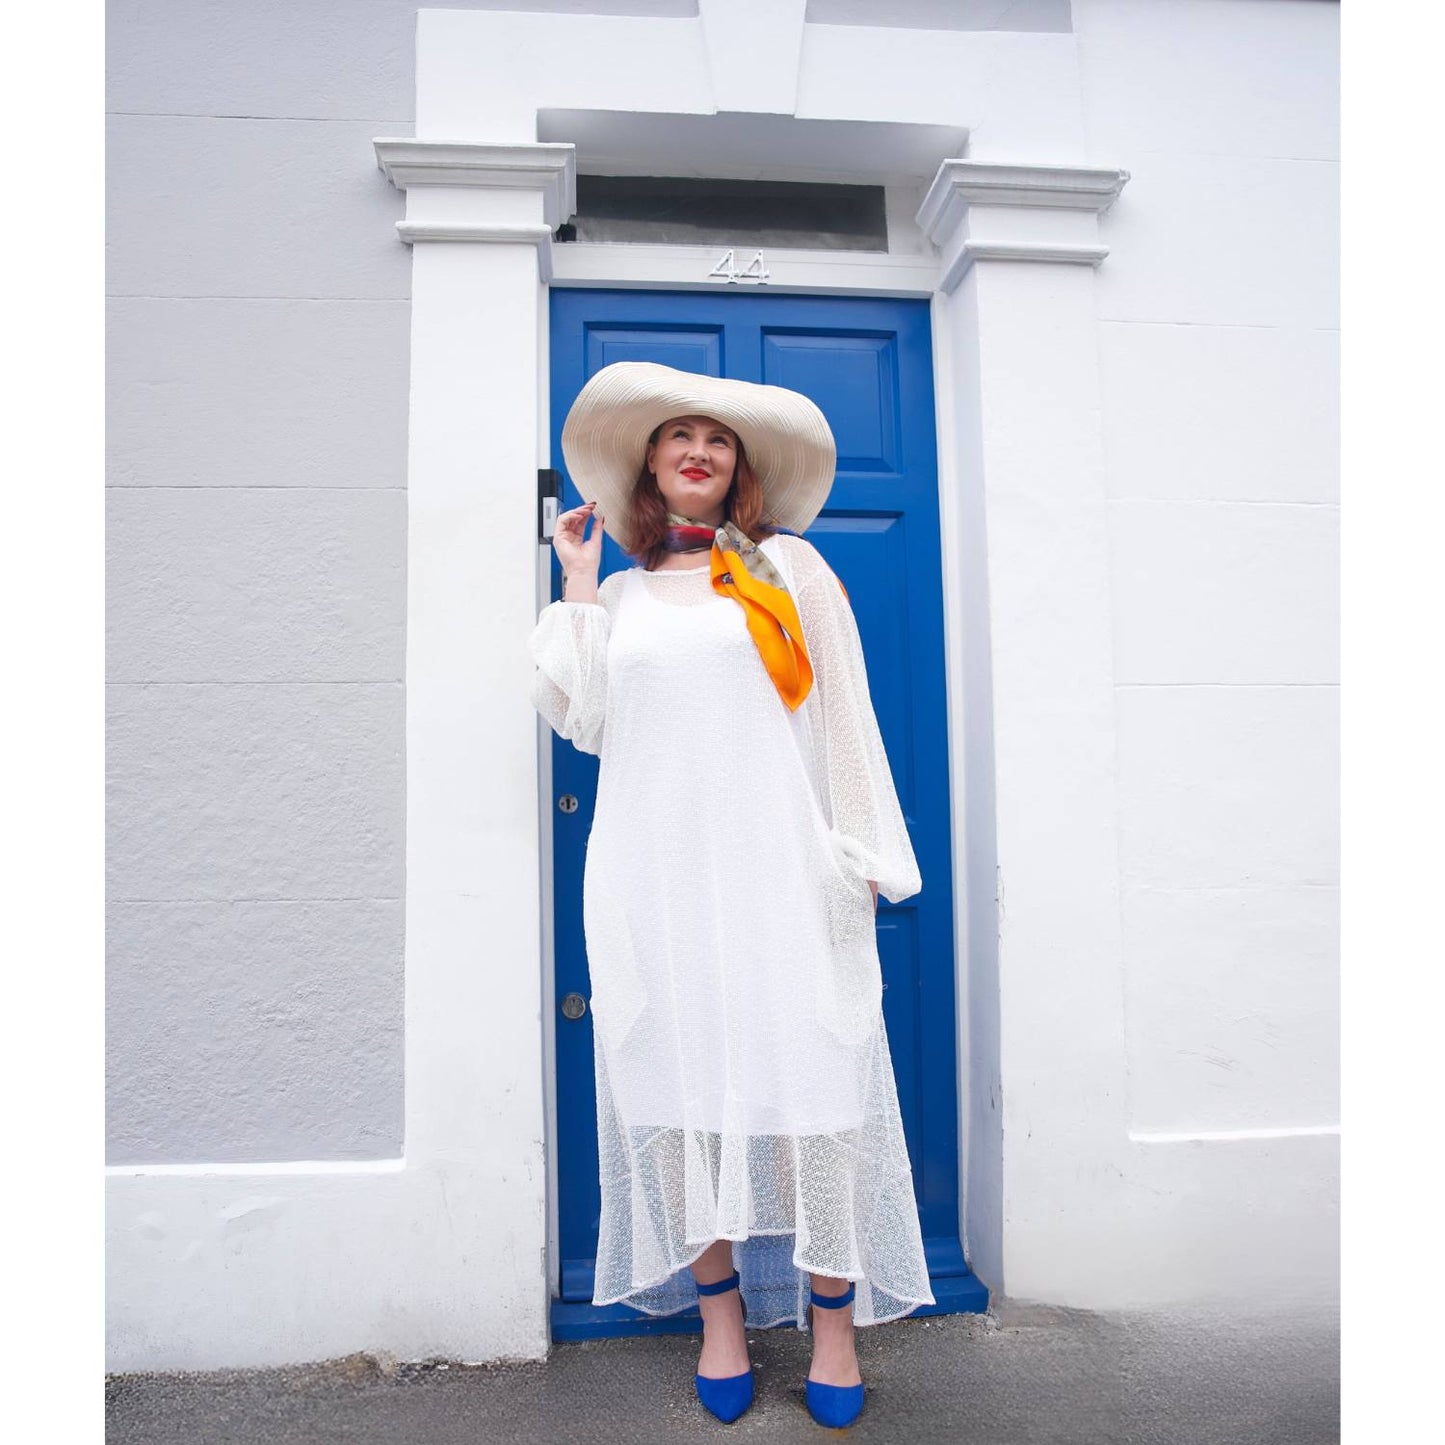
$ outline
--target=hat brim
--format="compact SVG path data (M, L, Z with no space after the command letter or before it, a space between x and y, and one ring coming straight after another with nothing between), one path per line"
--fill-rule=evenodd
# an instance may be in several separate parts
M735 431L764 493L764 520L802 533L825 505L836 471L836 445L827 421L815 403L802 394L783 387L701 375L647 362L616 362L599 370L583 387L569 411L562 430L561 445L569 475L585 501L596 502L605 530L626 552L632 550L627 532L633 488L644 463L648 437L659 425L678 415L706 415Z

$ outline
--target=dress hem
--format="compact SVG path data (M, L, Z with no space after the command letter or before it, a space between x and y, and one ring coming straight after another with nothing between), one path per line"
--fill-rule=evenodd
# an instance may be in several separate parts
M621 1304L651 1318L664 1318L680 1314L693 1307L693 1301L669 1310L654 1310L631 1302L626 1295L607 1300L592 1300L594 1307ZM931 1298L927 1300L910 1301L907 1309L877 1317L866 1322L855 1319L853 1323L857 1330L894 1322L909 1316L922 1306L936 1304L936 1299ZM783 1315L761 1323L745 1322L746 1330L760 1330L780 1327L786 1324L791 1324L801 1331L807 1332L807 1325L795 1315Z
M679 1314L694 1306L696 1301L688 1301L672 1309L660 1310L633 1303L630 1296L662 1285L682 1270L687 1269L715 1242L725 1239L735 1244L751 1238L782 1237L796 1233L791 1230L755 1230L750 1233L737 1236L719 1235L677 1267L646 1283L632 1286L627 1292L604 1299L593 1297L591 1302L594 1308L620 1304L652 1318L663 1318ZM936 1304L936 1297L931 1294L927 1299L916 1299L884 1290L892 1297L908 1304L909 1308L864 1322L854 1319L855 1328L865 1328L898 1320L911 1314L920 1307ZM747 1329L768 1329L791 1323L801 1330L807 1329L797 1315L784 1315L768 1321L746 1325ZM821 1274L828 1278L847 1279L854 1283L870 1282L867 1273L857 1276L828 1274L823 1271L811 1270L794 1259L795 1268L811 1274Z

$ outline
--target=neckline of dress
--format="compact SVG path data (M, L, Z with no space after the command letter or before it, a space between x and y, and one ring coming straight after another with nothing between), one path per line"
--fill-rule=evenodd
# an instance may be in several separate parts
M648 569L639 565L635 566L633 570L647 576L677 575L692 576L705 571L709 571L711 567L711 561L700 566L691 568ZM762 547L772 537L768 537L758 546Z

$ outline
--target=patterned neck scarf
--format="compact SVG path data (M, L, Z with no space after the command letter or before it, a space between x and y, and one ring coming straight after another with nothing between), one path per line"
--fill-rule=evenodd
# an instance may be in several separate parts
M794 600L772 560L730 519L714 528L668 510L669 529L664 545L669 552L690 552L711 548L711 585L719 595L732 597L743 609L750 634L782 700L793 711L806 699L814 678Z

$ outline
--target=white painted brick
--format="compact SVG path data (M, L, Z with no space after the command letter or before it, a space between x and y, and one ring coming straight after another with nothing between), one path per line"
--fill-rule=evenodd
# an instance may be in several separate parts
M222 0L188 0L183 4L158 4L153 0L111 0L107 7L106 43L107 109L112 112L302 118L349 118L412 114L415 5L393 0L251 0L240 6Z
M111 0L106 9L107 109L114 112L346 119L414 115L416 0L249 0L242 6L223 0L187 0L182 4L159 4L154 0ZM562 15L678 17L696 13L696 0L448 0L447 10L547 11Z
M1321 1359L1330 1356L1323 1322L1339 1317L1341 1140L1338 1133L1296 1134L1135 1144L1129 1165L1136 1192L1119 1225L1128 1243L1113 1260L1122 1279L1109 1290L1122 1303L1165 1304L1182 1299L1216 1302L1233 1322L1262 1307L1280 1310L1280 1320L1260 1341L1315 1336ZM1164 1433L1179 1438L1177 1423Z
M1243 0L1075 0L1074 15L1084 87L1086 125L1092 154L1100 164L1130 164L1140 150L1322 159L1338 159L1339 4L1334 0L1292 0L1285 4Z
M1338 328L1338 165L1334 162L1132 152L1111 162L1128 168L1132 176L1114 207L1100 218L1100 236L1111 252L1098 274L1100 316L1104 319L1315 328Z
M797 114L809 117L836 117L970 127L968 155L977 160L1074 164L1084 162L1077 66L1072 35L1018 34L989 31L889 31L887 47L880 47L874 31L853 26L809 26L805 32Z
M1328 330L1106 322L1100 325L1101 381L1108 488L1111 497L1200 498L1334 503L1339 499L1338 413L1339 401L1339 333Z
M1131 1127L1143 1130L1184 1133L1266 1128L1294 1128L1339 1122L1338 889L1287 887L1248 889L1126 889L1122 900Z
M1333 885L1338 883L1338 773L1339 739L1338 690L1332 687L1145 687L1118 688L1121 874L1125 886L1194 887Z
M1211 502L1124 500L1109 505L1112 556L1111 579L1117 683L1335 683L1339 675L1339 516L1335 506Z
M107 1158L109 1163L378 1158L397 1155L402 1146L403 906L400 898L312 900L114 904L107 911Z
M399 898L402 894L404 847L404 701L402 684L113 684L107 688L107 897L113 901L175 900Z
M107 523L107 672L109 680L129 682L400 682L404 671L406 493L400 489L180 488L109 488Z
M404 211L403 197L376 166L373 138L407 128L389 121L268 120L178 116L111 116L107 128L107 293L120 296L275 297L396 299L409 297L410 248L400 241L394 226Z
M332 301L241 299L112 299L107 306L107 480L113 486L237 487L401 487L405 486L409 305L406 301Z

